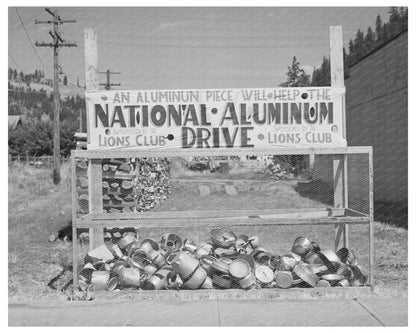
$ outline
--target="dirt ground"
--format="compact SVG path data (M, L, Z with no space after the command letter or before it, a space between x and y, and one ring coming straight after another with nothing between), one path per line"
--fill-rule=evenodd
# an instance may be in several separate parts
M52 184L50 170L40 169L22 165L9 166L9 251L8 256L9 302L32 302L51 299L57 300L66 298L65 294L49 287L61 276L70 275L68 269L72 263L72 243L61 240L54 242L48 242L49 235L59 231L64 232L70 225L71 215L70 171L68 165L63 165L62 182L58 187ZM291 180L279 182L269 180L265 174L254 168L249 170L232 170L228 175L173 170L172 194L159 209L170 210L258 209L324 207L323 201L301 195L298 182ZM407 296L408 272L407 240L408 230L381 223L375 223L375 251L376 255L375 268L376 294L380 296ZM326 226L300 227L294 228L285 227L240 227L233 230L238 234L258 235L263 246L275 253L282 254L288 252L294 239L300 235L304 235L317 242L324 248L332 248L335 234L334 228ZM368 268L368 229L362 226L352 226L351 231L351 247L364 268ZM171 228L171 230L146 229L145 233L139 235L140 239L152 237L158 240L163 233L174 232L184 238L189 238L197 241L209 239L209 228ZM209 196L203 197L199 195L198 185L208 185L211 191ZM224 189L224 185L233 185L238 192L237 196L229 196Z

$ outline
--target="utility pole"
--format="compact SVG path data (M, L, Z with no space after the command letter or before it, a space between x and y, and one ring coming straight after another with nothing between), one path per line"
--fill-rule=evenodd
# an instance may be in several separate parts
M45 21L41 21L35 20L35 24L49 24L53 25L53 31L49 29L49 33L53 40L53 43L40 42L36 41L35 45L38 47L53 47L54 71L54 126L53 149L53 181L55 185L60 184L60 106L59 83L59 75L58 52L60 47L77 47L77 43L71 43L64 41L59 31L60 29L59 25L66 23L73 23L77 21L73 20L64 20L58 15L58 11L45 8L45 11L49 13L53 18L53 20Z
M121 72L114 72L107 69L107 71L105 72L99 72L99 74L106 74L106 83L101 83L98 85L104 86L106 90L110 90L111 86L119 86L122 84L118 83L111 83L110 76L112 74L121 74Z

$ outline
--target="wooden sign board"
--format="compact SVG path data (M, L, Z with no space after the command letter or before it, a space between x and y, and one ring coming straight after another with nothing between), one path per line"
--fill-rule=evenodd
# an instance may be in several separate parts
M88 149L100 150L117 149L181 151L187 149L199 149L203 150L218 149L231 153L233 149L249 148L261 151L267 148L323 148L346 147L346 141L343 135L343 111L345 88L321 87L289 88L278 87L273 88L224 89L212 90L140 90L91 91L86 92L88 121Z

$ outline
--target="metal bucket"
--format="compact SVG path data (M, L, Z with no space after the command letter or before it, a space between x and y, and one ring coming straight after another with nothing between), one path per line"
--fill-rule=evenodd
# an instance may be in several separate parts
M290 271L296 266L297 262L294 256L290 254L284 254L280 259L279 267L278 268L279 270Z
M140 243L140 247L142 250L147 252L152 249L157 251L158 249L159 251L159 247L158 243L151 239L145 239Z
M132 268L126 268L121 271L120 278L120 285L124 287L139 287L141 282L140 277L140 272L138 269Z
M197 245L193 242L187 239L184 240L182 250L190 253L194 253L196 251L197 247Z
M237 237L230 228L219 228L219 229L215 229L211 230L211 238L212 242L215 246L224 248L228 248L235 244Z
M304 256L303 261L309 264L322 264L324 263L318 254L317 252L311 251Z
M178 235L169 233L168 234L164 234L161 238L160 242L160 248L168 252L175 252L180 250L182 246L182 241L181 239Z

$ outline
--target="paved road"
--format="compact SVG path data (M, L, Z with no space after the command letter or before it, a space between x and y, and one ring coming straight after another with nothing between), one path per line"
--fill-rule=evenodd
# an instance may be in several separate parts
M248 300L168 300L146 301L111 301L71 302L43 305L9 304L9 326L408 326L408 303L407 298L361 298L359 299L300 299Z

